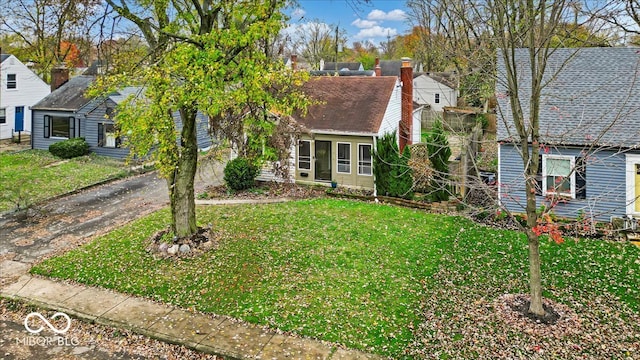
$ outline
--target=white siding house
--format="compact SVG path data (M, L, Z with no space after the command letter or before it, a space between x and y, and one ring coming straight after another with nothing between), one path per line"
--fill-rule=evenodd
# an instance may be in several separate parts
M435 75L422 74L414 78L414 101L420 105L429 105L432 111L438 112L442 112L444 107L455 107L457 104L457 90Z
M50 93L50 87L41 79L14 56L3 53L0 57L1 66L0 71L0 139L7 139L11 138L13 132L22 131L29 133L32 131L32 113L30 107L45 97Z

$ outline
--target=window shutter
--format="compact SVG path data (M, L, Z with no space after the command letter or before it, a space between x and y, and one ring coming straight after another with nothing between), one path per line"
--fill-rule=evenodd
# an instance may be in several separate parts
M100 147L104 146L104 127L103 123L98 123L98 146Z
M584 157L577 157L575 161L575 187L576 199L586 199L587 190L586 187L586 161Z
M69 138L74 138L75 136L75 118L73 117L69 117Z
M50 136L50 124L51 120L50 116L46 115L44 117L44 138L49 138Z
M536 180L536 185L535 194L541 196L542 196L543 193L542 188L543 184L542 177L543 177L542 170L542 155L538 154L538 168L537 173L535 178Z

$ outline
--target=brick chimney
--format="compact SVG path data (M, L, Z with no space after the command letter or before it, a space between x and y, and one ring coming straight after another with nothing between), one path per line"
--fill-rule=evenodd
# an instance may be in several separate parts
M64 84L69 80L69 69L63 65L59 65L51 68L51 81L50 86L52 92Z
M401 115L401 120L399 126L399 148L401 153L403 151L405 146L412 144L412 134L413 112L413 70L411 65L410 58L402 58L402 64L400 74L400 78L402 86L401 107L402 110Z
M291 61L291 67L293 71L297 70L297 56L296 54L292 54L290 57Z
M375 67L374 65L375 76L382 76L381 72L380 61L378 57L376 57L375 60Z

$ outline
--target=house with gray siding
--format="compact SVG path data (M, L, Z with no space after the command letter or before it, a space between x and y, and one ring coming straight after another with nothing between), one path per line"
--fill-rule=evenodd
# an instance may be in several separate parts
M114 121L114 117L117 105L124 101L130 96L143 96L141 87L127 87L114 92L105 97L93 98L86 97L85 93L96 77L92 75L81 75L72 78L32 107L33 117L32 148L47 150L51 144L71 138L82 137L89 143L90 151L100 155L123 159L129 155L129 149L123 147L123 141L117 134ZM201 150L211 146L212 140L208 132L208 120L203 114L198 113L198 146ZM179 113L175 111L174 116L178 130L182 126Z
M585 48L581 49L557 49L549 60L544 80L546 84L540 96L540 150L536 192L539 205L553 206L552 211L559 216L569 218L581 217L598 221L608 221L617 217L640 217L640 50L636 48ZM498 185L499 201L512 212L524 214L526 205L524 167L511 112L509 94L506 89L506 66L498 56L498 79L496 89L499 113L497 136L499 143ZM519 83L520 99L524 115L529 113L531 76L529 66L529 54L527 49L516 49L516 64Z

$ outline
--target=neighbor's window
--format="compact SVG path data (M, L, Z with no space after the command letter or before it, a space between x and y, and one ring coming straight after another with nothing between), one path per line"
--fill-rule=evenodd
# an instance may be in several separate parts
M358 144L358 175L372 175L372 144Z
M44 115L44 137L47 138L51 137L58 138L70 138L74 135L75 131L74 127L75 123L75 119L72 117L64 117L52 116Z
M51 119L51 136L54 137L69 138L70 133L69 128L69 118L53 117Z
M119 148L121 143L120 138L116 134L116 130L114 124L108 124L98 123L98 146L100 147Z
M573 169L575 165L575 158L571 156L544 155L542 165L543 183L544 195L559 195L575 197L575 173Z
M435 95L435 103L440 103L440 95L441 94L437 93Z
M6 108L0 108L0 124L2 124L6 123Z
M17 87L17 85L16 74L7 74L7 80L6 85L7 83L7 89L16 89Z
M311 170L311 150L310 141L300 141L298 148L298 169Z
M347 173L347 174L351 173L351 160L350 162L351 154L351 143L337 143L337 172L340 173Z

